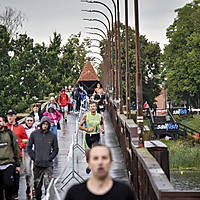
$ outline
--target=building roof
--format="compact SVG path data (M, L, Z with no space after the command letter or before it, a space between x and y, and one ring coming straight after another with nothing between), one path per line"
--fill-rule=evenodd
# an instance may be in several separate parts
M77 82L86 81L100 81L93 67L90 62L86 62L86 63L82 72Z

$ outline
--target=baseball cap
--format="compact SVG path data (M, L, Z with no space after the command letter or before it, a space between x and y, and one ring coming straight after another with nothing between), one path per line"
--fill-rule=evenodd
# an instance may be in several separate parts
M12 114L16 115L18 113L14 110L10 109L9 111L8 109L7 116L8 114Z

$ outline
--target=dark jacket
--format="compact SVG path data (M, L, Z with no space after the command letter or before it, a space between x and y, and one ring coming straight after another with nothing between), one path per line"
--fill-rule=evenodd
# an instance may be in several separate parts
M58 147L58 143L56 135L51 131L49 130L45 133L41 130L43 129L38 129L40 130L36 130L31 133L27 147L27 150L29 155L34 162L35 165L39 167L47 167L52 166L53 162L53 160L56 156L58 153L59 148ZM41 121L41 125L46 120L42 120L44 119L50 118L45 116L46 117L43 117ZM34 144L34 151L32 148ZM51 119L48 119L48 123L50 120Z
M43 115L43 112L42 114L41 109L38 110L39 119L40 121ZM35 117L34 111L33 110L30 114L30 116Z
M17 137L16 137L15 133L8 128L9 127L4 127L4 131L0 132L0 165L13 164L14 164L18 167L19 167L21 163L20 150L18 143ZM11 135L12 133L12 137L11 137L10 136L8 132L10 132ZM12 138L13 141L11 143L11 139Z

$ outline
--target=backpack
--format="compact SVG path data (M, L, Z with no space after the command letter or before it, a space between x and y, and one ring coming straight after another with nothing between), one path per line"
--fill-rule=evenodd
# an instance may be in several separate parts
M74 96L75 98L79 98L80 96L80 94L78 90L80 89L76 88L74 90Z
M12 131L8 130L9 135L11 140L11 145L14 152L13 138L13 136Z

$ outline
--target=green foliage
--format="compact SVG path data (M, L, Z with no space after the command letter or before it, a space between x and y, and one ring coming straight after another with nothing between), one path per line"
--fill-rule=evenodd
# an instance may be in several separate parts
M200 122L199 124L200 120L200 115L193 115L193 118L187 118L180 121L181 123L195 130L200 132Z
M140 35L140 66L142 75L143 93L143 100L145 101L147 100L150 105L154 102L155 97L157 97L160 93L160 76L161 50L158 43L154 43L150 42L142 35ZM136 49L135 40L135 31L130 27L128 28L129 34L128 44L129 46L129 63L130 77L131 97L131 101L135 101L136 103L136 84L135 80L136 74L136 56L135 47ZM122 23L121 26L120 36L121 54L121 59L122 81L122 89L124 102L125 102L126 96L126 80L125 76L126 72L126 63L125 40L125 27ZM101 48L101 52L102 56L105 51L103 47L103 42L102 40Z
M87 47L89 46L89 42L87 39L80 43L80 33L76 35L72 35L64 46L61 46L61 35L53 32L53 39L51 37L49 47L44 44L34 44L34 40L25 34L21 34L15 39L11 38L6 29L5 26L0 25L0 74L1 72L0 81L0 101L1 109L0 114L2 115L7 112L8 109L14 109L18 112L23 112L28 106L34 102L34 99L42 99L50 93L56 93L63 87L67 85L74 85L79 77L86 61Z
M195 0L191 3L186 5L182 8L176 10L177 14L177 18L175 19L173 24L167 29L167 36L170 43L165 48L164 53L164 57L163 68L165 72L166 78L166 85L168 93L168 98L173 101L177 103L181 101L181 100L185 100L189 103L196 107L200 106L199 105L200 83L200 57L199 53L200 47L200 22L198 19L200 12L199 0Z
M196 168L200 168L200 160L198 159L200 155L200 150L199 145L194 146L190 146L192 145L186 141L175 141L169 140L171 141L161 141L164 143L168 146L170 163L170 169L179 169Z

